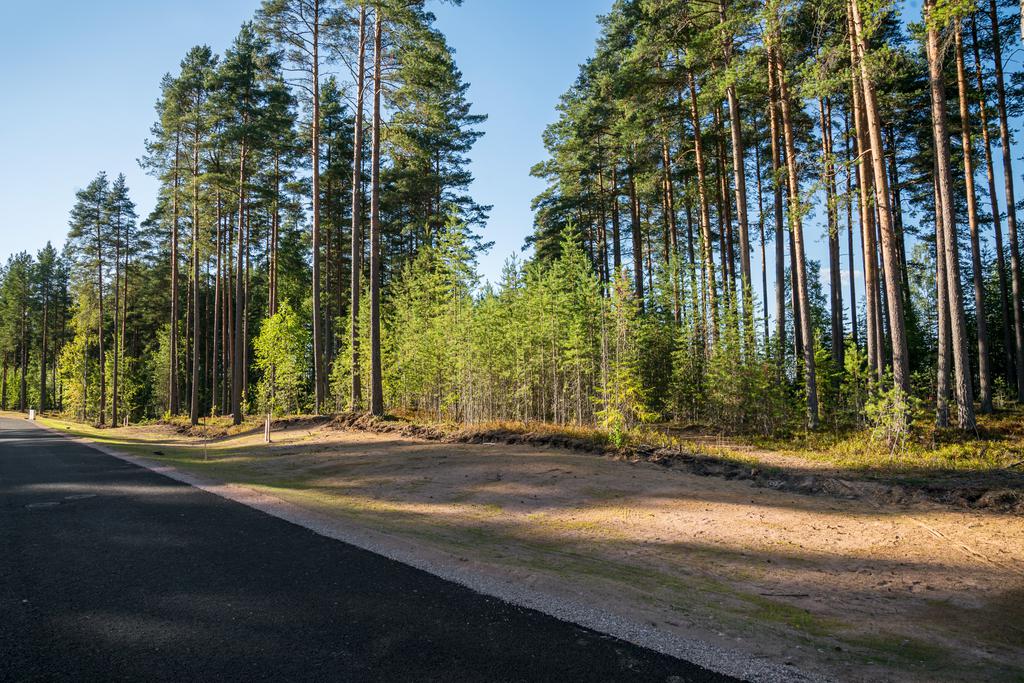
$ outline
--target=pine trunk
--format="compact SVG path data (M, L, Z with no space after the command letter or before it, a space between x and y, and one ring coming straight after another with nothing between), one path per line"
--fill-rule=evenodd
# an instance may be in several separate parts
M984 274L982 265L976 192L974 182L974 174L972 140L966 73L964 57L961 22L957 20L954 27L959 108L961 131L962 152L970 236L977 334L977 343L979 363L979 380L981 413L991 413L993 409L992 398L992 384L989 351L989 345L984 296Z
M98 422L101 426L105 424L107 392L106 383L106 364L104 338L104 332L103 261L103 240L101 222L98 214L96 226L97 281L98 295L98 316L97 329L100 385L99 416Z
M1010 312L1005 254L1003 243L1001 219L996 188L992 147L989 130L986 96L977 32L976 19L972 17L971 26L976 84L978 96L980 126L982 134L988 192L991 209L994 232L997 271L1000 295L1000 316L1002 320L1003 344L1006 367L1006 377L1011 387L1016 383L1016 373L1015 346L1012 329L1012 316Z
M351 393L349 407L353 412L362 408L362 395L359 322L360 318L362 258L363 254L362 221L362 210L363 188L362 182L363 160L363 142L366 34L366 3L360 3L359 14L359 38L354 133L351 226L351 313L350 328L351 356Z
M844 112L844 141L846 157L848 164L846 171L846 210L848 250L848 271L850 294L851 326L851 334L854 347L859 347L859 332L858 328L855 268L854 241L854 232L852 215L853 199L853 185L854 171L852 170L857 162L853 159L850 140L851 136L849 125L849 112L847 108Z
M831 109L824 99L819 98L819 115L822 139L823 162L822 167L822 182L825 189L828 230L828 244L830 275L831 355L836 370L842 368L844 359L843 348L843 308L838 219L838 208L835 185L831 131Z
M211 390L210 394L211 410L211 416L219 416L219 373L222 366L220 360L222 315L221 317L223 291L222 284L223 265L222 258L222 210L220 193L218 188L216 200L217 210L216 223L216 253L214 283L214 295L212 337L211 376Z
M854 166L858 188L858 209L861 231L862 255L864 266L866 343L869 366L874 377L880 381L884 368L884 355L882 351L881 314L879 307L880 292L876 243L875 212L871 200L873 180L869 160L872 155L865 131L866 127L864 112L862 78L860 71L854 68L851 72L855 157L858 161ZM851 55L857 54L851 11L848 23Z
M938 184L938 175L936 171L933 182L935 206L936 278L937 344L936 411L936 427L947 428L949 424L949 370L951 358L946 264L944 256L945 244L945 237Z
M197 132L193 143L192 214L192 330L191 338L192 342L192 357L190 399L190 423L198 426L200 413L199 402L200 368L199 342L200 338L200 319L199 312L200 296L199 292L200 283L199 244L201 234L199 213L199 154L200 140Z
M775 258L775 289L776 345L778 372L780 381L783 377L785 365L786 329L784 215L783 186L781 169L782 165L781 158L778 90L773 59L769 53L768 60L769 112L769 125L772 173Z
M637 194L633 172L630 171L628 182L629 195L631 211L631 229L633 256L634 286L634 295L642 312L644 307L644 276L643 259L644 255L643 244L643 235L640 214L639 198Z
M936 154L936 167L942 219L943 253L937 256L945 259L951 344L954 370L954 389L958 410L958 426L963 430L975 430L976 426L971 379L966 323L959 274L959 258L956 229L946 105L946 97L943 79L941 38L934 22L928 21L927 46L929 70L933 136ZM934 5L934 0L929 0L925 6L926 17L930 18Z
M996 0L990 0L989 13L992 26L992 46L995 71L997 102L997 109L1004 175L1004 190L1007 209L1007 231L1009 243L1011 284L1012 296L1010 300L1012 311L1014 336L1017 394L1019 401L1024 401L1024 311L1022 311L1022 298L1024 298L1024 285L1022 281L1016 211L1012 154L1009 132L1005 86L1003 72L999 20Z
M311 54L312 71L310 84L312 96L311 138L312 220L312 323L314 374L314 413L321 414L325 390L324 369L324 337L321 307L320 224L320 122L319 55L320 0L311 0L312 12L311 20L312 34Z
M718 337L718 317L716 297L716 282L708 200L706 192L706 169L698 103L698 94L696 80L691 70L687 75L689 80L691 118L694 140L697 171L698 193L700 205L700 227L702 256L705 280L704 299L706 303L705 311L710 310L710 325L711 341L715 342ZM708 320L705 314L704 327L708 329Z
M808 424L810 429L816 429L819 424L819 416L814 349L814 337L812 332L801 209L799 195L799 177L791 110L785 72L780 55L775 48L773 52L780 98L789 190L789 216L796 258L796 270L794 276L794 286L798 294L801 336L803 341Z
M886 284L885 290L891 339L893 374L896 385L906 392L910 392L910 373L908 345L906 336L903 299L902 274L886 173L880 111L866 57L867 47L859 7L860 0L851 0L853 34L856 51L853 57L859 66L865 118L871 151L871 163L881 239L882 261Z
M245 371L243 359L243 321L245 313L244 278L244 240L246 208L246 193L245 189L247 148L243 141L240 149L239 168L239 188L236 245L234 313L233 338L231 397L231 407L234 425L240 425L243 419L242 408L243 378Z
M178 201L180 144L176 135L174 157L172 199L171 251L170 258L171 274L170 278L171 298L171 314L169 338L168 381L168 412L172 415L177 415L180 408L179 402L178 371L179 297L178 243L179 231L179 210Z
M374 92L372 132L371 187L370 286L370 308L371 381L370 410L373 415L383 415L384 411L382 380L380 326L380 257L380 163L381 143L380 138L381 122L382 49L383 15L379 5L375 13L374 40Z

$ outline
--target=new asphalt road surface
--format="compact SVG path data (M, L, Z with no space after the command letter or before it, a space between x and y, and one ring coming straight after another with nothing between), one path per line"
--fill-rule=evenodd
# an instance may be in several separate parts
M242 681L369 680L392 681L724 681L728 679L695 666L493 598L134 466L21 420L0 417L0 681Z

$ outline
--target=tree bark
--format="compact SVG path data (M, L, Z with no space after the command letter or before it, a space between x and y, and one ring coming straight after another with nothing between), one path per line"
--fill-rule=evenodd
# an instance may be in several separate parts
M360 332L359 328L361 297L361 278L363 249L362 226L362 207L363 191L362 182L363 160L363 140L365 77L366 28L366 5L361 1L359 9L359 37L356 91L356 107L354 128L351 231L351 313L350 330L351 352L351 393L349 407L354 412L362 407L362 399L360 345Z
M858 69L852 69L851 74L855 153L857 161L854 166L858 188L858 209L861 227L862 256L864 267L865 292L866 344L869 365L875 378L881 380L884 369L884 359L880 304L880 293L876 241L875 212L871 202L873 174L870 169L872 152L867 139L863 100L862 76ZM851 56L857 54L853 26L852 11L848 19Z
M113 359L111 397L111 423L113 427L119 426L119 364L121 351L119 335L120 301L121 294L120 290L121 238L121 219L119 211L115 229L115 250L114 261L115 265L114 284L114 298L113 307L114 311L113 340Z
M312 101L311 133L312 225L312 326L314 365L315 413L320 414L323 407L325 383L324 374L323 325L321 308L320 237L320 119L319 58L320 0L311 0L312 12L312 39L311 43L312 73L311 85Z
M783 131L789 187L789 216L796 257L796 269L794 280L794 286L798 293L801 335L803 340L808 427L815 430L819 424L818 403L814 349L814 338L812 333L801 210L799 195L799 177L791 110L785 72L777 46L773 45L772 52L775 63L781 103Z
M963 163L970 235L979 364L979 381L981 413L991 413L993 409L992 398L992 385L984 292L984 275L982 267L976 192L974 182L974 169L972 155L972 135L971 131L966 72L964 57L961 20L957 19L954 26L958 93Z
M1006 367L1006 377L1011 387L1016 381L1016 373L1015 346L1012 329L1012 316L1010 312L1004 248L1003 244L1001 220L994 173L994 166L988 120L986 91L984 82L978 42L976 19L972 16L971 25L975 73L978 97L980 126L982 134L988 192L991 207L995 241L996 263L1000 295L1000 315L1002 319L1003 344Z
M639 200L636 189L633 171L630 170L628 180L629 195L631 211L631 229L633 258L634 284L634 294L642 312L644 308L644 279L643 256L644 256L642 227L641 225Z
M774 229L775 233L775 284L776 350L779 380L783 377L785 366L786 327L784 217L783 213L784 209L781 163L778 84L776 80L773 56L768 54L769 113L769 124L772 172Z
M880 112L866 57L867 45L860 13L859 0L850 0L854 40L856 52L853 56L860 69L864 109L868 135L872 152L871 159L882 251L882 260L886 283L886 295L891 341L894 382L905 392L910 392L910 375L909 354L905 326L900 260L893 223L893 215L886 174Z
M19 410L23 412L28 409L27 386L28 346L28 303L26 297L21 300L20 325L20 341L19 345L20 357L19 362L20 368L19 399Z
M682 317L680 294L680 288L678 278L678 236L675 207L675 196L671 171L672 167L672 158L668 139L663 137L662 148L663 185L665 224L665 260L672 290L673 320L677 325L681 322Z
M611 180L612 186L611 190L612 198L612 213L611 217L612 223L613 258L614 276L610 278L613 283L620 275L622 266L621 245L621 221L620 214L618 172L618 164L616 161L612 166Z
M371 385L370 412L374 415L383 415L384 411L382 380L380 326L380 151L382 62L382 43L383 21L382 10L379 5L375 12L374 41L374 92L372 132L371 187L370 285L370 307Z
M744 329L748 346L752 346L754 342L754 318L750 254L745 155L742 134L742 119L735 84L731 82L726 86L726 97L729 109L734 191L735 195L737 224L739 229L739 243L742 297L743 305ZM730 35L725 38L724 50L726 67L731 63L733 51L733 37ZM719 0L719 18L724 25L727 19L727 0Z
M99 421L100 426L105 425L106 409L106 385L104 333L103 263L103 245L101 207L97 207L96 238L97 269L98 305L98 319L97 328L100 384Z
M700 205L700 227L702 256L705 279L705 299L710 310L710 335L712 343L718 340L718 317L716 297L716 282L708 200L706 192L706 169L698 103L698 94L696 80L691 70L687 74L689 82L691 118L693 130L697 171L698 193ZM706 329L709 323L705 315L704 325Z
M927 28L926 44L928 56L933 136L936 154L936 166L942 218L943 253L938 256L945 259L950 330L954 371L954 389L958 410L958 424L961 429L974 431L976 427L965 317L959 275L959 255L956 231L946 105L946 95L943 79L941 38L931 16L935 0L926 0L925 9Z
M936 410L936 427L947 428L949 424L949 369L951 358L946 262L944 257L945 243L945 235L938 183L938 173L934 172L933 187L935 206L936 276L937 345Z
M180 148L180 136L176 134L173 171L172 206L171 246L170 260L171 272L171 315L169 341L168 398L168 412L172 415L177 415L179 411L178 363L179 287L178 253L179 213L178 199Z
M231 397L231 407L234 425L240 425L243 419L242 404L243 379L245 371L243 357L243 321L245 314L244 275L244 257L246 202L246 194L245 190L247 151L244 141L240 147L239 168L239 186L236 246L237 250L235 268L234 325L233 340Z
M823 163L822 168L822 181L825 189L828 230L828 244L830 276L831 350L832 359L836 369L842 369L844 360L843 307L839 237L837 195L835 181L831 129L832 125L830 105L823 98L819 98L819 115L822 140Z
M765 351L769 348L770 340L768 305L768 285L766 251L765 223L763 193L763 182L761 160L761 152L760 141L755 146L755 160L758 206L758 225L760 244L762 294L763 308L763 342Z
M199 305L200 301L199 287L200 282L199 245L201 234L199 212L200 135L197 127L193 142L192 213L192 346L191 388L190 395L190 423L197 426L199 422L199 413L200 357L199 353L200 327Z
M211 409L211 415L216 417L219 413L219 398L218 394L219 372L221 367L220 356L221 329L222 323L221 310L221 303L223 295L222 280L223 263L222 258L222 210L220 192L218 188L216 199L217 210L216 223L216 255L214 281L214 304L212 340L211 375L211 391L210 395Z
M50 295L49 291L50 283L46 281L42 294L42 324L40 334L40 357L39 412L42 413L47 409L47 393L46 380L47 356L47 342L48 326L49 304Z
M847 161L849 165L846 171L846 201L848 252L850 300L851 316L851 333L854 346L859 348L859 336L857 310L854 245L854 232L852 216L853 198L853 184L854 172L852 168L856 163L851 149L849 119L849 111L844 109L844 143Z

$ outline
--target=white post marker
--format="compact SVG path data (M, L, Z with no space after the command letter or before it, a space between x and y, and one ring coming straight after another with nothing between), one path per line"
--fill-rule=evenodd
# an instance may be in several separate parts
M36 413L35 409L30 408L28 412L28 419L31 421L35 421L36 417Z
M269 412L266 417L265 426L265 443L271 443L271 415Z

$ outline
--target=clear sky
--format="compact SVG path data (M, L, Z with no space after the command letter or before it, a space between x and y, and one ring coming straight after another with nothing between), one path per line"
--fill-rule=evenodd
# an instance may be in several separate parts
M251 18L260 0L91 0L58 0L51 2L4 2L0 15L0 90L4 94L0 113L0 260L19 250L37 251L49 240L62 245L75 192L103 169L111 176L124 172L141 217L153 207L157 185L136 164L152 122L161 75L175 69L189 47L203 43L222 53L244 21ZM508 255L519 250L533 223L529 203L543 186L528 175L531 166L545 157L540 132L555 118L554 105L576 76L578 64L591 55L598 32L595 16L608 10L613 0L466 0L461 8L434 3L439 25L457 51L458 64L471 84L469 96L477 112L489 114L485 136L473 151L474 198L481 203L494 205L486 236L496 247L480 261L484 276L494 279Z

